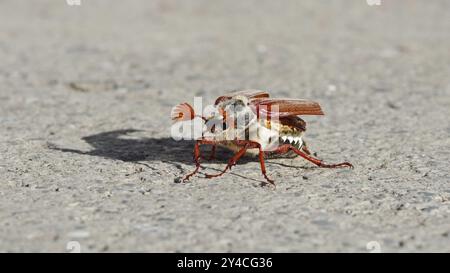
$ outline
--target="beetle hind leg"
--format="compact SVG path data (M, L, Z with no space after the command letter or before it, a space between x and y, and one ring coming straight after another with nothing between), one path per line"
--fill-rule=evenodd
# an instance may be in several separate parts
M311 153L308 147L307 146L306 141L305 143L304 139L301 147L301 150L305 152L307 155L311 155Z
M321 160L312 156L308 149L304 150L302 146L302 150L300 150L290 145L289 149L290 149L300 156L318 166L318 167L325 168L333 168L348 167L352 169L354 168L352 164L348 162L344 162L335 164L328 164Z

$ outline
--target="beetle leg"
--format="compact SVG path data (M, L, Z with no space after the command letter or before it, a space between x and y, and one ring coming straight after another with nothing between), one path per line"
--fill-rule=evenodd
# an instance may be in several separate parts
M211 151L211 152L210 156L208 160L212 160L215 159L216 149L216 144L213 144Z
M230 170L233 165L236 165L237 161L245 154L248 148L248 145L245 145L242 149L237 152L229 161L227 165L223 171L217 174L205 174L206 179L207 178L211 178L216 177L223 175L229 168Z
M274 181L270 179L267 175L265 165L264 156L264 152L261 148L261 145L258 143L250 141L246 141L243 148L236 153L229 161L227 165L223 171L217 174L206 174L206 178L210 178L217 177L223 175L229 168L230 170L233 165L236 165L237 161L246 153L247 149L252 148L258 148L259 150L259 158L261 169L261 171L264 177L271 185L275 186L275 185Z
M261 167L261 171L266 180L275 187L275 184L273 180L269 179L266 173L266 171L264 159L264 152L262 150L260 145L258 145L259 147L259 159Z
M201 157L201 158L209 161L215 159L216 149L216 144L212 144L211 152L209 157L207 158L206 158L202 156Z
M301 148L307 155L311 155L311 153L308 148L306 143L303 139L303 144Z
M352 164L348 162L344 162L335 164L327 164L323 162L323 161L312 156L304 152L299 150L291 145L287 144L289 147L289 149L293 150L295 153L307 160L320 167L325 168L329 168L348 167L353 168L353 166Z
M196 167L194 171L188 174L183 178L183 182L187 182L191 176L195 175L198 171L200 167L200 151L199 147L200 141L196 141L195 143L194 150L194 161L196 165Z
M194 171L190 173L185 176L184 177L182 181L185 182L189 180L189 178L196 174L201 166L200 163L200 159L202 158L200 150L199 145L204 144L208 144L213 145L213 147L217 146L216 145L216 142L212 140L208 140L202 139L201 140L197 140L195 143L194 150L194 161L196 165L196 167ZM214 147L214 152L215 152L215 148Z
M264 153L268 155L273 154L284 154L288 152L289 152L290 146L289 144L284 144L282 145L277 147L275 150L266 152Z

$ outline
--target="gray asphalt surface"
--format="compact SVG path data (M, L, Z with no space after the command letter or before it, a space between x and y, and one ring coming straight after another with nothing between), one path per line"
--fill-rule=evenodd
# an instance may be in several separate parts
M2 0L0 8L0 251L65 252L69 241L79 242L82 252L119 251L179 251L368 252L367 246L379 246L382 252L450 252L450 178L449 174L450 144L450 1L382 1L380 6L368 6L365 0L319 1L83 1L81 6L69 6L63 1L24 1ZM267 164L269 176L276 180L277 190L262 185L258 161L246 159L221 178L209 180L199 175L187 184L173 183L177 178L193 169L191 142L175 142L170 137L170 109L179 102L192 102L194 96L202 96L207 104L226 91L246 88L268 89L273 96L312 99L320 102L326 114L322 117L304 117L308 124L306 138L311 149L328 162L351 161L356 169L320 169L301 159L272 159ZM204 172L214 172L223 168L230 153L220 152L220 160L205 164Z

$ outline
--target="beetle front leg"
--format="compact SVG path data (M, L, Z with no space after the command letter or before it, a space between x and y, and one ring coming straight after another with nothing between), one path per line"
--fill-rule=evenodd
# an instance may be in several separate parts
M195 175L198 171L200 167L200 151L199 147L200 141L196 141L194 148L194 161L196 165L196 167L194 171L188 174L183 178L183 182L187 182L191 176Z
M191 177L197 173L198 173L199 170L201 166L200 163L200 159L202 158L201 153L199 146L202 144L206 144L213 145L214 149L213 148L213 152L215 152L215 147L217 143L216 141L210 140L200 139L202 140L198 140L195 142L194 151L194 161L196 165L196 167L194 171L184 176L185 177L181 180L186 183L189 179Z

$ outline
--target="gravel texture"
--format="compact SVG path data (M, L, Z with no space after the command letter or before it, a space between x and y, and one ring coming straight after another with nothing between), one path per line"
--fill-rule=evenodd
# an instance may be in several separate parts
M216 251L323 252L369 252L373 246L383 252L450 252L450 122L450 1L382 1L380 6L368 6L365 0L317 1L155 1L81 0L81 6L69 6L63 1L2 0L0 8L0 251L25 252L65 252L69 241L78 241L83 252L119 251L172 252ZM192 170L192 141L175 142L170 136L170 109L176 104L201 95L208 104L225 91L246 88L268 89L273 96L312 99L320 102L326 114L322 117L304 117L308 124L306 139L311 149L328 162L351 161L356 169L320 169L301 159L272 159L267 162L268 173L277 183L276 190L263 185L258 161L246 159L221 178L208 180L199 175L189 183L175 183L177 178ZM202 173L221 170L231 154L221 151L218 160L205 164Z

